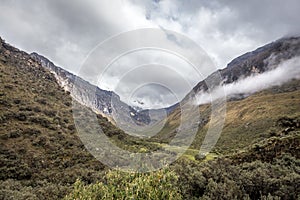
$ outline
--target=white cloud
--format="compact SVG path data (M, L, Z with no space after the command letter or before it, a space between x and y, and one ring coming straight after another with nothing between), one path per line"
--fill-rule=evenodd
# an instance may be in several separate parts
M296 57L285 61L279 64L279 66L272 70L261 74L250 76L233 83L220 86L214 89L210 92L206 92L200 91L197 95L197 101L199 105L209 103L218 99L224 97L224 91L226 96L230 96L240 94L245 94L247 95L255 93L274 86L278 86L283 84L293 79L300 79L300 57Z

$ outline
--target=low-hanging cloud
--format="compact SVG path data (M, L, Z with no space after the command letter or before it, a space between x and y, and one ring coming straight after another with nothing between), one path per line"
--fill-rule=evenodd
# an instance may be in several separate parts
M274 69L261 74L250 76L233 83L217 87L210 92L206 92L200 91L197 96L197 101L199 105L206 104L221 98L225 96L223 95L230 96L242 94L249 95L263 90L274 86L278 86L283 84L293 79L300 79L300 56L298 56L280 63L277 68Z

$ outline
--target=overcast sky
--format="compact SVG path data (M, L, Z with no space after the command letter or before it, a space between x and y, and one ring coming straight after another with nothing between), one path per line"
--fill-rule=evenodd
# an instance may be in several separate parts
M293 35L299 35L300 29L300 18L299 14L300 6L299 0L253 0L249 1L233 0L161 0L103 0L99 1L87 0L46 0L42 1L36 0L0 0L0 36L11 44L28 52L37 52L45 56L58 65L76 74L88 54L96 45L108 38L121 32L142 28L155 27L175 31L185 35L193 40L206 51L218 68L224 68L229 61L245 52L253 50L260 46L284 36ZM185 86L179 93L179 99L188 92ZM190 80L193 85L200 81L191 76ZM115 89L106 82L103 89ZM120 96L125 95L126 89L119 89ZM176 68L183 68L179 64Z

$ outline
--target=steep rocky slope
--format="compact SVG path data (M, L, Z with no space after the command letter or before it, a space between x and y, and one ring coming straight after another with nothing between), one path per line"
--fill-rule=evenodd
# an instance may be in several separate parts
M70 93L63 88L55 73L42 65L41 61L35 59L30 55L6 43L0 37L0 156L0 199L61 199L72 189L72 185L78 178L90 184L102 180L108 168L92 156L88 151L80 139L74 123L74 112L73 103L77 104L82 108L79 112L92 111L86 104L81 105L72 100ZM156 144L149 144L142 140L132 138L116 127L100 114L96 114L98 122L102 130L116 145L133 152L144 151L158 148ZM98 90L101 95L105 92L104 99L112 93ZM57 68L64 72L60 75L73 76L67 72ZM92 87L85 81L81 80L87 87ZM83 124L88 128L88 124Z
M108 118L111 119L115 109L121 110L128 119L128 120L132 119L138 124L149 124L150 122L149 114L146 112L138 112L138 110L128 105L121 101L118 95L112 91L103 90L98 87L67 71L55 65L49 60L43 56L36 53L31 53L30 55L33 60L40 62L42 66L50 70L54 75L57 81L66 91L70 92L72 97L82 104L90 108Z

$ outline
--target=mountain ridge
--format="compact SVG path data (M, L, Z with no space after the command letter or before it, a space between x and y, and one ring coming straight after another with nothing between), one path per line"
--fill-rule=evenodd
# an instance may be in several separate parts
M96 112L106 117L113 122L112 112L114 111L113 106L120 108L127 114L127 116L134 120L137 124L142 123L149 124L150 120L149 116L147 112L138 112L138 110L132 107L121 101L119 95L111 91L104 90L92 84L80 77L71 73L64 69L55 65L50 60L43 56L35 52L29 54L32 58L41 63L42 66L50 70L55 76L57 81L66 91L70 92L71 96L77 100L78 102L91 108ZM112 103L116 104L118 105L112 105Z
M243 78L250 76L254 74L263 73L270 70L269 63L264 63L272 56L276 56L276 59L272 61L271 65L278 65L281 59L288 59L292 57L299 56L300 54L300 37L290 37L286 38L283 38L262 46L253 51L249 52L237 57L226 65L228 66L213 73L220 73L223 82L220 84L227 84L235 82ZM196 85L193 89L196 93L202 89L206 90L207 88L203 87L205 80L203 80ZM207 79L212 76L211 74Z
M136 122L134 123L142 125L151 123L151 119L149 115L150 112L166 112L167 115L171 114L172 112L188 99L190 95L207 91L208 89L206 82L213 78L217 74L219 74L221 78L220 82L216 82L213 87L220 85L224 85L236 82L251 75L263 73L271 69L270 66L276 66L281 60L300 55L300 37L285 37L260 47L252 51L245 53L229 62L225 68L215 71L205 79L196 84L193 88L192 92L188 92L186 96L180 101L168 107L160 109L141 109L130 106L121 101L119 96L112 91L104 90L67 71L62 68L55 65L47 58L34 52L30 54L32 58L40 62L45 67L55 74L56 79L61 86L71 93L74 98L83 104L95 110L112 121L112 104L111 106L112 95L117 101L118 107L128 107L128 109L122 110L128 115L128 120L132 119ZM77 91L72 91L75 80L82 83L88 87L93 88L88 92L83 90L85 88L76 87ZM227 98L230 99L241 99L250 95L246 94L236 94ZM96 99L91 98L89 93L96 93ZM273 56L273 60L269 59ZM281 51L285 49L288 51ZM266 63L268 62L274 62L272 63Z

